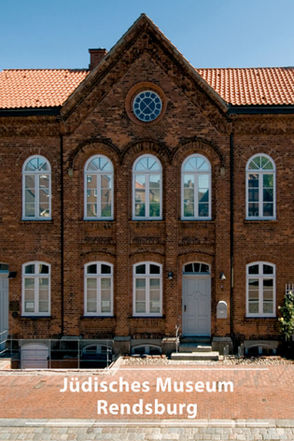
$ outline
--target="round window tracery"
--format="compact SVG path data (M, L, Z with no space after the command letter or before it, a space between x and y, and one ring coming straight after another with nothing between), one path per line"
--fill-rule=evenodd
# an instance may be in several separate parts
M136 117L141 121L146 122L150 122L155 120L160 114L162 110L162 101L159 95L155 92L151 90L144 90L139 93L134 97L133 104L133 112Z

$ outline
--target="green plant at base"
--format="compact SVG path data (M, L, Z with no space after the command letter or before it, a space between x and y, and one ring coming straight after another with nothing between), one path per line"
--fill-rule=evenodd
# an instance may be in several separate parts
M280 310L281 316L278 320L279 320L280 330L284 337L285 341L289 341L294 333L294 293L290 290L285 296L283 306L279 306L278 309Z

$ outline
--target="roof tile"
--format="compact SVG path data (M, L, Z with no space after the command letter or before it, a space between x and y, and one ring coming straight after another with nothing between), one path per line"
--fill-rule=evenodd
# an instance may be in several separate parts
M236 106L245 105L294 105L294 67L275 67L270 68L197 68L196 70L202 77L221 97L226 102ZM87 69L82 70L66 69L20 69L16 70L4 70L0 72L0 108L5 109L28 108L38 108L62 106L67 99L87 76L89 72Z

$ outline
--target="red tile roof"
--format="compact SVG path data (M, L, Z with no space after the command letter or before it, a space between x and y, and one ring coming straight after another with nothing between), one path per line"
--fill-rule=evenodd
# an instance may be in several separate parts
M275 67L271 68L217 68L195 69L218 94L228 103L235 105L294 105L294 67Z
M201 68L195 69L209 85L228 103L235 105L294 105L294 67L282 67L278 68ZM53 107L62 106L67 99L87 76L89 70L55 69L20 69L18 70L4 70L0 72L0 108L4 109Z
M19 69L17 70L4 70L0 72L0 108L4 109L23 108L36 108L61 106L72 93L85 78L88 74L88 70L55 69L27 69L25 70Z

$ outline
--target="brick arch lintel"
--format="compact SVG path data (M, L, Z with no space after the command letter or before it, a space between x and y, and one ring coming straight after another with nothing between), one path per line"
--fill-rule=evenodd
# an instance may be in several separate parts
M114 152L119 158L121 155L120 149L108 138L100 137L93 137L82 141L73 151L70 155L68 159L68 167L70 168L74 168L74 165L79 155L85 153L87 148L88 147L92 146L94 144L100 144Z
M220 162L220 166L224 168L225 164L224 157L220 149L217 144L212 141L202 137L195 136L193 137L185 138L181 139L180 143L179 144L171 153L171 161L174 161L177 157L182 151L184 147L185 147L189 144L197 149L197 148L202 149L206 146L207 148L207 146L212 149L212 150L217 156Z
M144 138L132 142L126 145L122 151L120 156L121 164L126 161L131 157L130 161L133 162L134 158L134 155L141 153L141 154L148 153L153 153L158 156L162 163L166 162L166 159L170 164L171 160L171 155L172 153L169 147L163 142L148 138Z

